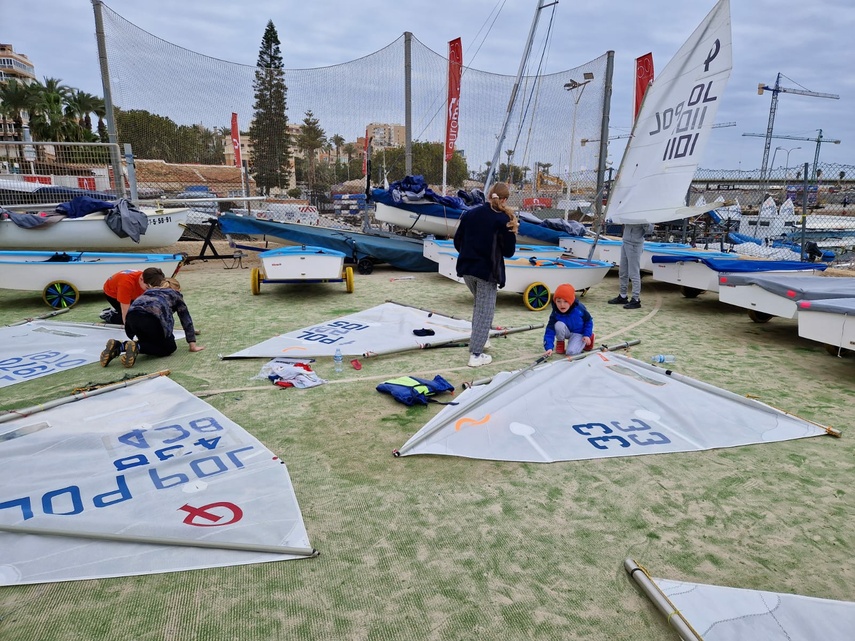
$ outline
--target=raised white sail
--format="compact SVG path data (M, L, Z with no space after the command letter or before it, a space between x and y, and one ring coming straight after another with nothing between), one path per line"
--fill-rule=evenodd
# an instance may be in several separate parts
M0 585L49 582L142 574L292 559L314 555L287 469L281 460L245 430L168 378L157 377L0 424Z
M711 132L722 95L732 67L731 29L729 0L720 0L699 26L648 88L621 163L605 214L606 218L615 223L657 223L705 213L709 206L698 208L685 206L686 195Z
M500 373L487 385L475 386L456 397L457 405L446 407L401 447L398 454L437 454L484 459L529 462L548 462L703 450L824 435L828 430L764 404L617 353L593 353L581 360L562 360L516 373Z

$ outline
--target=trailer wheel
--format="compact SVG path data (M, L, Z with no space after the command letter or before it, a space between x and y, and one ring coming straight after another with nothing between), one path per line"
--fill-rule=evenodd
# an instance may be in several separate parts
M774 315L754 310L748 310L748 315L751 320L756 323L765 323L769 321Z
M536 282L529 285L525 290L523 294L525 306L532 311L539 311L545 308L549 303L551 299L550 291L546 285L541 282Z
M680 291L683 296L687 298L692 299L697 297L706 290L690 287L685 286L681 286Z
M343 276L345 281L347 293L353 293L354 289L354 277L353 270L351 266L346 266L344 270Z
M362 275L368 275L372 273L374 268L374 264L372 260L366 257L359 260L357 264L357 268L358 272Z
M262 278L260 269L256 267L252 269L251 276L251 291L253 295L258 295L260 292L261 282Z
M79 300L79 291L74 285L66 281L56 281L47 285L43 291L43 300L50 306L55 309L63 309L73 307Z

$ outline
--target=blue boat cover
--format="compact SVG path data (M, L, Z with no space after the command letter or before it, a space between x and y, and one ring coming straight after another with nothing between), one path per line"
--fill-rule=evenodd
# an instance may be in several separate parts
M796 261L781 261L761 260L706 258L688 254L676 254L672 255L654 255L651 259L652 263L700 262L717 272L734 272L738 273L751 272L786 271L811 270L823 271L828 266L820 264Z
M825 299L799 302L798 306L800 311L804 311L833 313L847 315L855 315L855 298L836 298L832 299Z
M729 274L720 278L720 282L729 286L757 286L771 293L793 300L814 300L834 298L855 298L855 277L799 276L783 273L755 273L751 274Z
M235 233L273 236L301 244L318 246L342 252L355 262L367 258L379 263L387 263L399 269L418 272L436 272L439 265L423 256L423 244L421 240L398 237L388 237L357 232L291 223L265 221L224 212L218 219L222 230L226 234Z

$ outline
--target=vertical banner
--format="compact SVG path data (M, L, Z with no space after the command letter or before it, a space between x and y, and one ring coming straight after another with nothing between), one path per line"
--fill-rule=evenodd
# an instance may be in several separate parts
M654 78L654 70L652 53L648 53L636 59L636 80L634 90L635 97L634 101L633 122L637 116L640 109L643 97L650 83Z
M460 37L448 42L449 47L448 62L448 84L445 152L445 160L448 161L452 158L458 134L458 126L460 91L462 68L462 45Z
M237 113L233 112L231 118L231 137L234 153L234 158L235 166L242 167L240 136Z

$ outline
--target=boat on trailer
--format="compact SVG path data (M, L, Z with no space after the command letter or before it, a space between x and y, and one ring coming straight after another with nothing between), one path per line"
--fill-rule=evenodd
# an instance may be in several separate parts
M562 283L570 283L582 296L590 288L601 282L613 265L603 261L589 261L585 259L521 257L505 258L506 284L502 291L516 292L523 295L523 303L530 311L539 311L548 307L554 291ZM462 284L464 280L457 276L456 264L458 255L457 251L442 251L437 254L439 274Z
M9 250L98 251L150 249L169 246L177 242L183 234L189 210L185 208L160 208L140 207L141 211L147 216L148 226L137 242L128 237L121 238L106 223L106 212L100 211L76 218L65 218L55 223L31 228L19 226L9 218L0 219L0 249Z
M567 251L559 246L521 244L518 242L515 247L514 257L537 258L561 258L566 256ZM440 252L447 251L455 252L456 250L452 240L434 239L425 239L424 244L423 255L434 262L438 262L438 257Z
M78 301L80 293L86 291L101 291L106 280L115 273L126 270L143 270L149 267L159 267L167 277L176 275L185 257L184 254L106 253L98 252L70 251L0 251L0 288L24 291L39 291L47 304L56 309L73 307Z
M347 294L354 292L354 274L351 266L344 266L345 253L316 246L301 245L284 247L259 253L259 257L262 263L262 268L253 268L251 274L251 290L254 295L260 294L261 283L283 283L287 284L345 282Z

